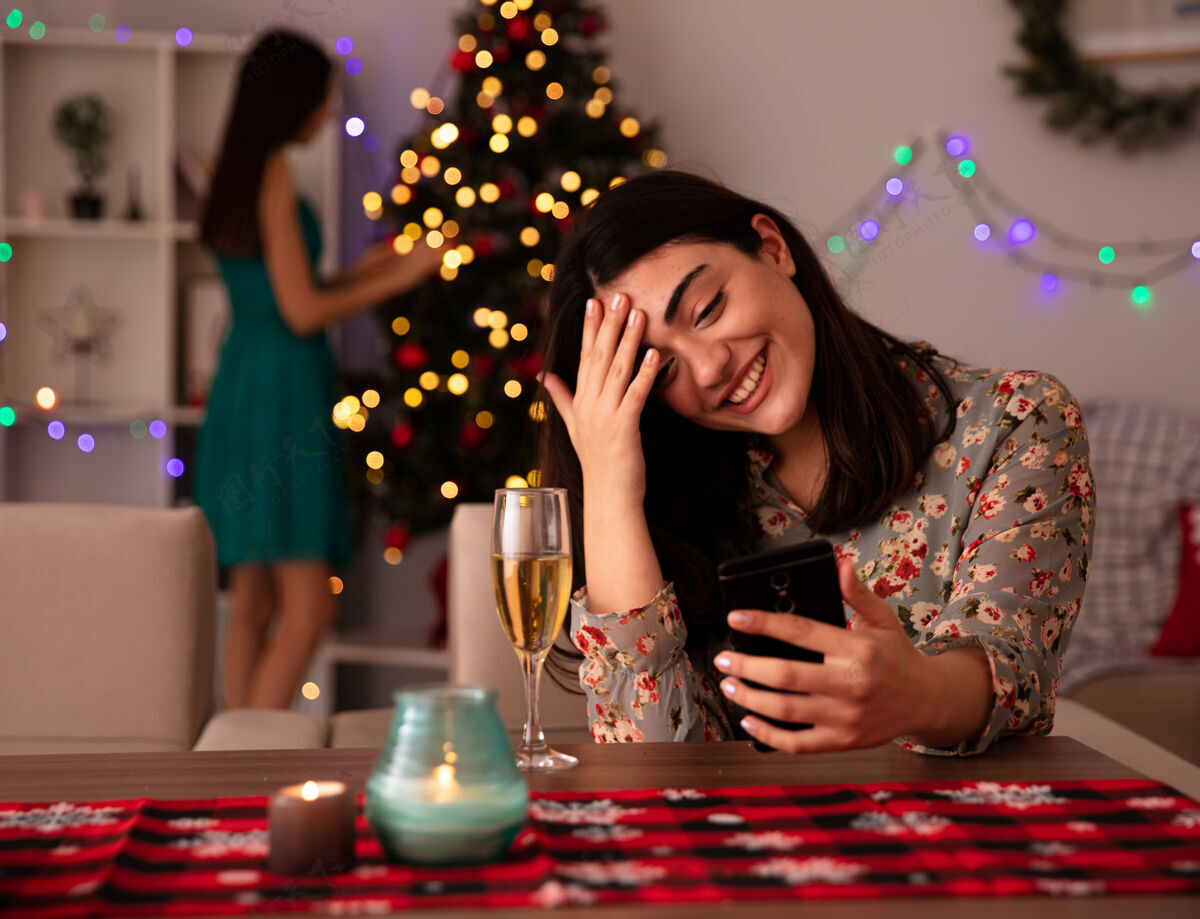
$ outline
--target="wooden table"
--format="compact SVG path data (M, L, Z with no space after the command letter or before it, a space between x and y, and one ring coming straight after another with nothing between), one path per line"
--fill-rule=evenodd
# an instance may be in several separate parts
M532 790L593 790L769 784L808 784L938 780L1037 781L1131 777L1139 774L1067 737L1007 739L980 758L923 757L890 745L862 751L794 757L779 753L759 754L747 742L610 745L559 744L558 748L581 758L578 769L529 778ZM14 756L0 757L0 801L91 801L132 797L191 798L269 794L281 786L313 779L336 779L361 792L376 760L375 749L320 749L310 750L234 751ZM642 916L658 919L711 915L781 917L888 917L892 919L929 919L930 913L992 917L1053 915L1057 919L1102 919L1133 914L1193 919L1200 914L1200 896L1160 896L1147 895L1073 898L922 898L839 901L784 901L766 904L597 906L556 909L554 914L606 919ZM436 910L403 914L437 919L479 915L479 911Z

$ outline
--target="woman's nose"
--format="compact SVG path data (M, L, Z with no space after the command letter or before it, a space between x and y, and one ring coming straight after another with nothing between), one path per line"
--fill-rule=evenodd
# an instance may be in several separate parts
M724 384L729 371L730 353L728 346L720 342L698 344L687 357L696 385L702 388L709 388Z

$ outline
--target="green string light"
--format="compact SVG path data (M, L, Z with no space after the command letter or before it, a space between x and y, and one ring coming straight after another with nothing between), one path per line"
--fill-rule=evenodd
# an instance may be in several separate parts
M893 152L893 157L895 162L900 165L908 165L911 161L913 157L913 152L911 148L905 145L902 145L895 148Z
M89 27L94 32L99 32L104 29L106 22L105 17L101 14L98 13L91 16L89 20Z
M148 432L148 428L145 422L141 420L136 420L131 423L130 428L131 435L136 439L141 439L145 438Z
M1100 262L1107 265L1113 262L1115 258L1115 251L1113 247L1109 246L1105 246L1100 249L1098 253L1098 258Z
M0 262L6 262L11 259L13 252L12 246L9 243L5 242L0 244Z
M35 40L39 40L45 36L46 32L46 27L44 23L40 21L35 21L31 26L29 30L30 37Z
M845 250L845 242L842 236L838 235L832 235L827 242L827 246L830 252L834 254L839 254Z
M11 28L16 28L20 26L23 20L23 15L19 9L13 9L8 15L6 19L6 24Z
M974 175L976 169L976 165L973 160L965 159L958 164L958 171L960 175L965 178L969 178Z
M4 406L0 408L0 426L10 427L16 422L16 414L13 408L9 406Z
M1134 304L1141 309L1145 309L1149 307L1153 299L1151 290L1146 285L1138 285L1131 290L1131 299Z

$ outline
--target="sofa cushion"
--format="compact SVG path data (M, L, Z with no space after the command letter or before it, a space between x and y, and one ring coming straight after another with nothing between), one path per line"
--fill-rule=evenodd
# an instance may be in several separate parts
M1200 766L1200 669L1163 662L1152 667L1111 674L1091 680L1075 688L1070 698L1118 723L1126 726L1154 743Z
M0 582L3 586L0 629L0 754L181 750L191 749L211 708L216 604L216 570L212 537L201 510L77 504L0 502Z
M1082 608L1075 623L1064 659L1060 688L1065 694L1088 680L1112 672L1155 665L1147 650L1157 637L1177 592L1180 537L1177 516L1181 503L1200 501L1200 422L1179 412L1140 403L1117 400L1094 400L1081 405L1090 445L1097 504L1092 554Z
M228 750L309 749L325 747L329 728L324 719L311 714L282 710L252 709L230 709L218 713L208 721L193 749L197 751Z
M329 746L335 748L361 748L365 747L380 748L385 742L395 708L378 708L374 709L339 712L330 718L330 735ZM549 744L570 743L590 743L592 739L586 726L572 727L550 727L543 730ZM508 732L510 741L514 746L520 741L519 730L509 728Z
M1200 657L1200 504L1182 505L1179 516L1182 542L1178 593L1158 639L1151 649L1151 655L1165 657Z

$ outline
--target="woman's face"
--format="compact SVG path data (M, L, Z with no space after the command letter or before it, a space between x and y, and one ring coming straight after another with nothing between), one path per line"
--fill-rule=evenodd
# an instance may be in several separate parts
M676 413L709 429L779 435L795 427L805 414L814 366L814 328L810 310L792 280L796 269L791 254L775 223L761 213L751 221L764 243L757 256L750 256L730 245L706 242L669 244L642 259L596 293L607 309L618 292L627 295L631 308L644 312L646 321L643 347L657 348L660 357L655 396Z

